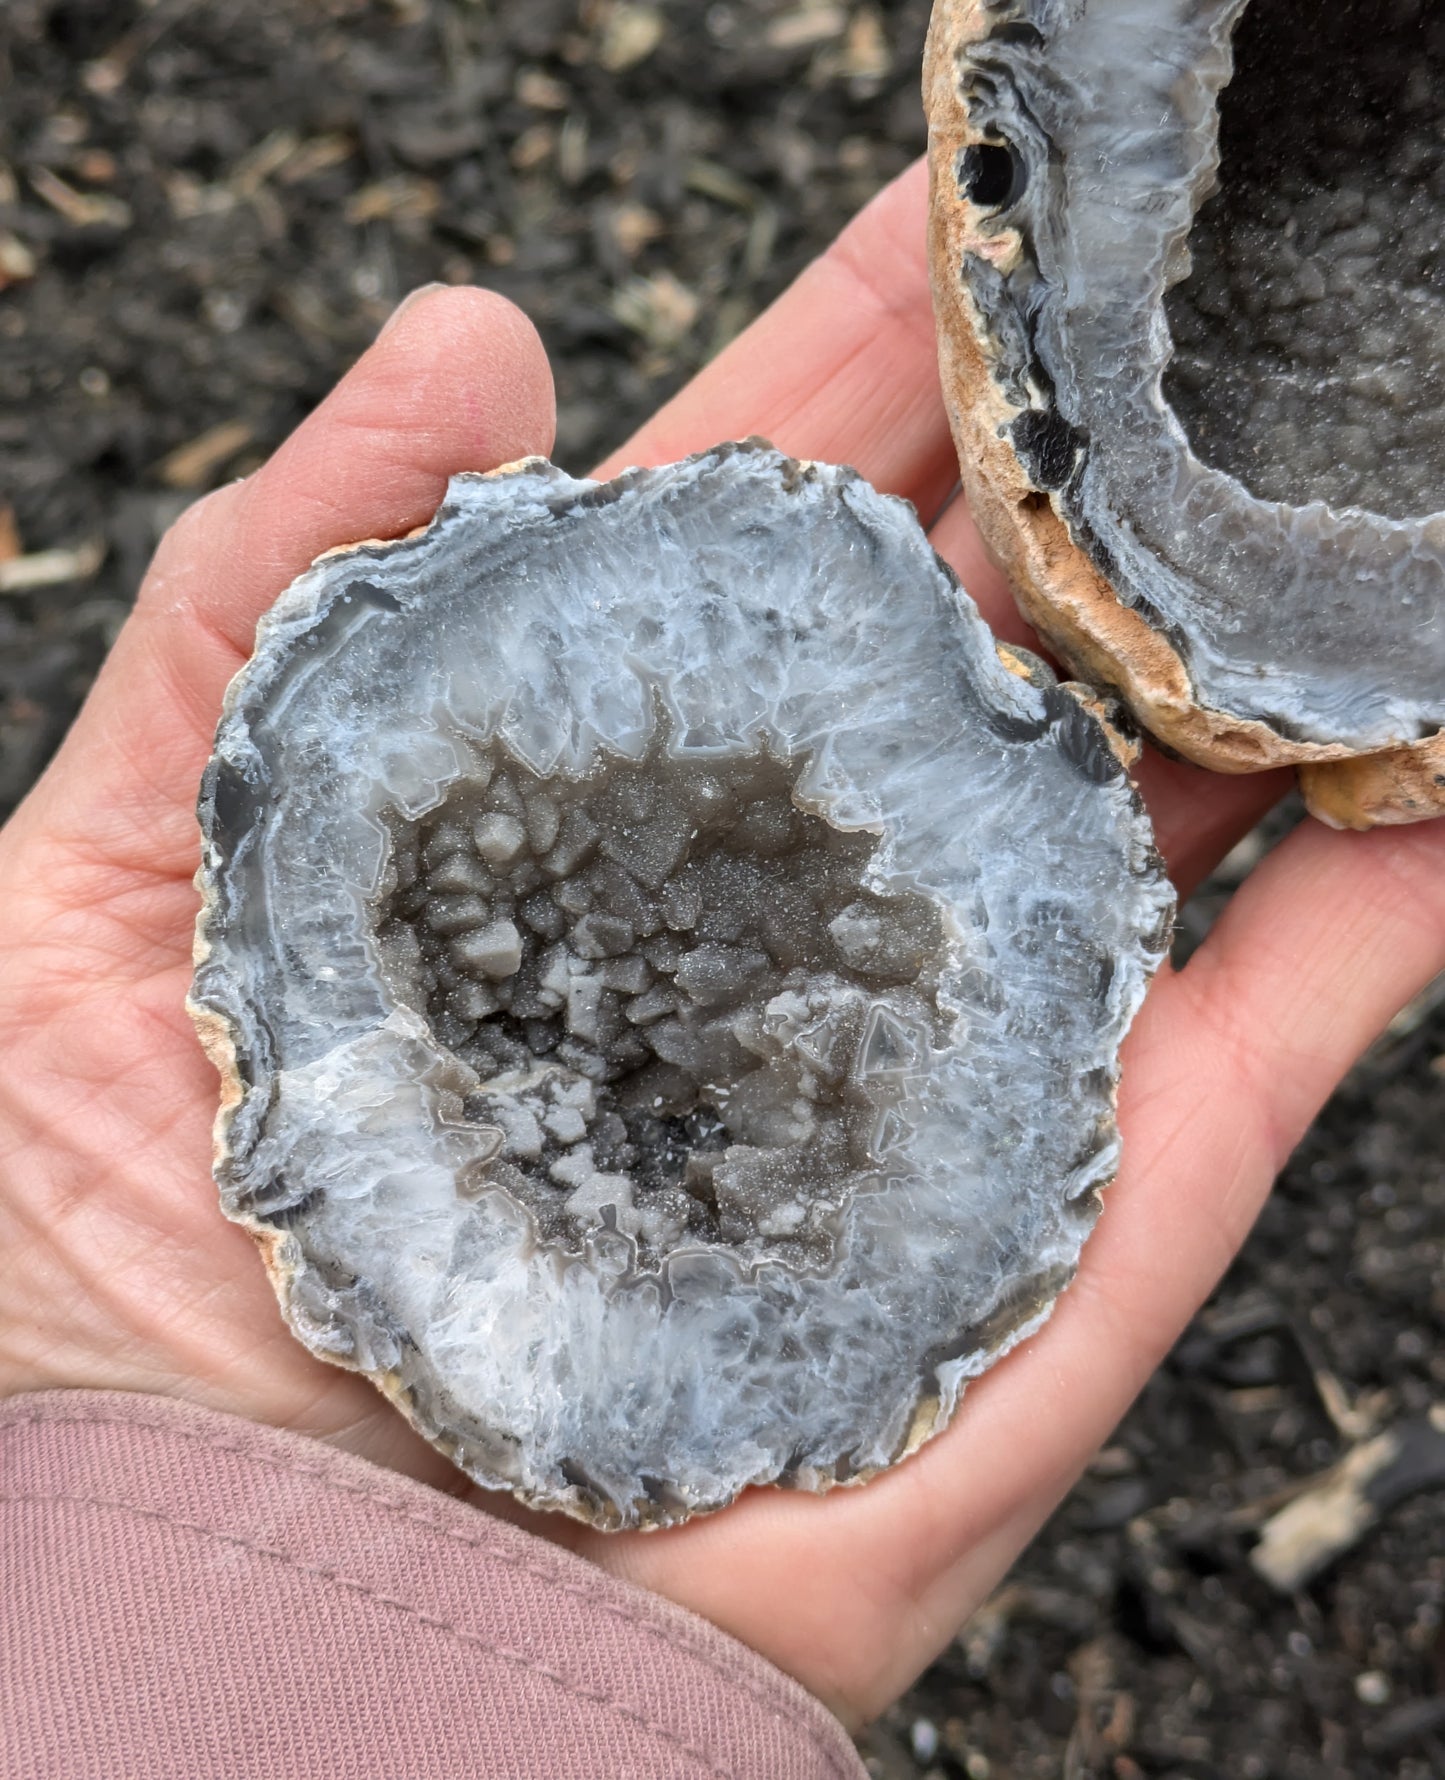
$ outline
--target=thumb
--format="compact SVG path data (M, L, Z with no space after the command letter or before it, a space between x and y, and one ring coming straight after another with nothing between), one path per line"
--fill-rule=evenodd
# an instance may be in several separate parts
M395 537L428 521L457 470L484 470L551 447L555 403L546 355L530 322L505 299L483 290L431 287L409 298L337 388L253 476L218 491L189 509L162 542L129 619L71 735L35 792L13 821L12 843L36 828L95 866L189 879L196 857L194 801L227 683L250 652L257 619L292 579L323 551L371 537Z

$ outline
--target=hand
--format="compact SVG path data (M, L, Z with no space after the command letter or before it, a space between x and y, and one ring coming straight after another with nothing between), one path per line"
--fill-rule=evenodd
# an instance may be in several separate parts
M227 681L247 655L256 617L320 550L424 523L454 470L485 468L550 446L551 385L536 337L513 309L481 292L433 292L412 304L265 469L192 508L167 538L85 711L43 781L0 836L0 1256L0 1394L58 1386L163 1392L330 1440L446 1489L466 1486L362 1380L316 1361L287 1335L250 1238L220 1218L208 1166L216 1083L185 1018L197 848L193 802ZM1256 870L1185 971L1158 978L1127 1046L1121 1113L1125 1161L1077 1279L1046 1329L971 1389L951 1428L909 1461L865 1487L820 1498L755 1490L727 1512L664 1534L603 1536L479 1491L472 1498L715 1620L856 1721L879 1711L935 1655L1000 1577L1110 1430L1241 1244L1278 1168L1335 1082L1393 1012L1445 965L1445 825L1341 835L1307 822ZM666 461L721 439L760 432L792 455L846 461L935 520L933 537L1002 636L1029 641L954 489L957 474L938 389L923 249L923 175L917 167L870 206L822 261L606 467ZM1139 773L1171 871L1185 894L1286 786L1282 776L1225 780L1147 753Z

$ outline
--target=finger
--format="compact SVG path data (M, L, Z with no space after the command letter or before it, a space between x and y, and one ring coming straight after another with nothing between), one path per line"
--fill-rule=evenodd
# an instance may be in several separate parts
M257 618L293 578L326 549L368 538L400 535L431 517L453 472L485 469L551 447L554 410L550 375L537 334L517 309L483 291L436 289L419 293L324 402L253 477L218 492L188 512L162 543L136 607L75 730L37 796L52 832L68 832L110 863L144 859L154 871L188 873L194 864L193 800L227 682L249 651Z
M625 465L666 463L722 440L760 434L793 457L851 464L879 489L904 495L930 520L957 480L956 461L941 397L926 251L927 174L921 161L883 190L777 301L599 469L599 476L613 475Z
M1149 811L1157 845L1181 900L1187 898L1235 845L1291 790L1296 780L1292 769L1240 775L1218 774L1184 761L1167 757L1147 742L1133 775Z
M167 623L175 616L218 631L238 652L249 653L255 620L280 590L323 551L369 536L394 537L432 517L450 475L461 469L486 469L551 447L555 403L544 349L530 321L508 301L486 290L428 287L403 304L359 363L254 476L219 493L211 510L177 527L160 551L138 603Z
M1308 819L1247 878L1186 970L1167 987L1184 1005L1182 1016L1221 1054L1236 1056L1261 1091L1270 1122L1267 1134L1275 1165L1282 1165L1303 1130L1350 1064L1405 1002L1445 966L1445 820L1356 834L1338 833Z

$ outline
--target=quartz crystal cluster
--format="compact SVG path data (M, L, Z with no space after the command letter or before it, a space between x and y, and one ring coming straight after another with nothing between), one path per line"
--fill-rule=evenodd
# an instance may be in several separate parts
M292 1328L319 1355L369 1374L475 1480L608 1527L666 1525L770 1480L817 1488L871 1475L946 1421L965 1382L1040 1322L1071 1273L1117 1158L1112 1108L1118 1046L1166 941L1172 901L1114 737L1082 696L1022 654L1002 654L906 508L844 470L794 463L755 442L596 486L539 461L457 480L426 533L325 557L280 599L231 693L201 797L205 848L193 1015L226 1080L216 1165L226 1211L258 1235Z
M499 749L483 756L456 793L419 825L399 824L392 856L398 889L382 909L377 942L395 980L481 1085L466 1100L467 1116L494 1133L498 1152L482 1177L530 1209L541 1240L578 1255L602 1214L637 1245L638 1266L658 1266L679 1243L724 1243L743 1259L827 1263L835 1217L897 1140L899 1059L935 1037L942 924L938 903L915 893L879 894L866 880L878 837L837 829L791 802L797 772L763 751L714 757L673 753L665 719L639 762L609 762L580 780L540 776Z
M925 79L934 184L934 270L945 381L972 506L1033 621L1081 676L1118 688L1159 738L1204 764L1235 771L1297 762L1317 813L1342 824L1413 820L1445 808L1445 74L1445 14L1426 0L1149 0L938 0Z

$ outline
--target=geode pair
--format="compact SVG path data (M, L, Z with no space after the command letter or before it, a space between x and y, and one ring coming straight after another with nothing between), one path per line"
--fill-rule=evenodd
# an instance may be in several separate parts
M1117 1050L1166 942L1172 899L1100 698L995 642L907 509L843 470L794 463L755 443L597 487L537 462L456 480L428 532L326 557L281 598L230 695L200 807L206 843L194 1013L226 1082L216 1165L226 1211L257 1234L293 1329L319 1355L364 1372L477 1481L607 1527L668 1525L767 1481L817 1488L870 1476L945 1423L965 1382L1036 1327L1071 1274L1116 1161ZM943 0L929 50L936 267L945 379L973 508L1038 628L1080 675L1118 690L1164 743L1226 771L1300 762L1313 806L1335 822L1414 819L1445 804L1441 204L1445 29L1415 0L1314 10L1261 0Z

